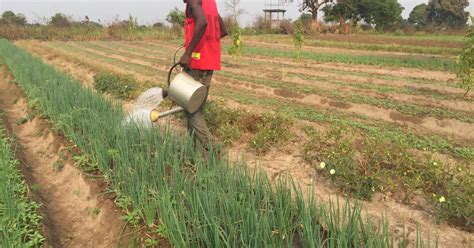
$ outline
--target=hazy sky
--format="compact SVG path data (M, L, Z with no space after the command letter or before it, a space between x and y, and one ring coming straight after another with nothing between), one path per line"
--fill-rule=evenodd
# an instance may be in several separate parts
M64 13L78 19L88 15L92 21L100 21L107 24L113 22L116 18L123 19L127 18L129 14L138 18L139 24L152 24L159 21L164 22L168 12L175 7L182 9L184 8L183 0L138 0L136 1L126 0L26 0L0 0L0 12L8 10L25 14L30 22L40 21L44 17L49 17L58 12ZM241 7L247 12L242 16L240 21L244 24L249 24L257 16L261 15L265 0L241 0ZM413 7L429 0L399 0L405 9L402 16L407 17ZM297 0L293 3L286 7L288 11L285 17L294 19L299 16ZM222 16L226 14L225 8L223 4L225 0L216 0ZM467 9L474 14L474 0L470 0L471 4Z

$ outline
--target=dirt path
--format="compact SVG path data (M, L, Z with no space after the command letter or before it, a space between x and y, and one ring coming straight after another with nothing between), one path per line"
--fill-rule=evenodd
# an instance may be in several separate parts
M4 113L4 117L7 129L15 139L20 148L20 160L25 168L26 176L34 184L30 186L38 196L43 206L42 213L45 218L47 244L46 247L116 247L121 232L124 225L119 219L122 214L112 200L99 195L104 188L97 182L87 179L75 166L71 155L67 150L67 146L63 138L50 131L52 127L40 118L35 118L21 125L21 119L28 115L27 99L23 95L20 89L14 84L6 69L2 68L0 72L0 108Z

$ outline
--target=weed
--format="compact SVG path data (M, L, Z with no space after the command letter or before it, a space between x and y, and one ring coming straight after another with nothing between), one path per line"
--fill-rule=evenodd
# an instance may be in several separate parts
M100 214L101 209L98 207L93 208L89 209L89 214L96 217L97 216Z
M255 135L249 142L250 146L254 149L259 153L263 153L269 151L273 147L281 144L287 141L291 138L291 130L293 125L293 121L287 117L279 114L267 113L262 115L261 122L257 124L256 128Z
M242 132L241 123L241 119L242 114L243 114L241 110L235 110L225 106L227 105L222 101L208 101L205 110L204 115L209 128L212 134L216 135L225 145L229 145L233 143L236 139L240 137Z
M76 189L74 190L73 190L72 194L78 197L82 194L81 193L80 189Z
M27 121L28 123L28 117L23 117L19 119L18 119L16 123L17 125L21 125L26 123Z
M31 191L36 192L40 191L41 189L41 185L37 184L32 184L30 187Z
M137 94L136 89L136 84L137 86L136 79L131 75L119 76L114 74L108 73L99 73L94 76L94 86L96 90L103 93L107 92L116 97L122 99L129 99Z
M5 133L3 128L0 124L0 246L5 247L41 247L45 239L41 233L41 221L42 217L38 214L39 204L29 200L27 196L27 187L20 173L18 161L15 159L11 144L11 140L5 137ZM30 190L35 191L39 190L39 185L35 186L33 185Z
M92 161L90 157L84 154L83 155L79 155L73 156L73 159L75 163L75 166L86 172L91 171L93 171L97 169L97 166Z
M53 165L54 170L58 172L62 170L64 167L64 165L62 161L61 160L57 160Z
M465 166L459 165L457 169L453 169L439 161L433 160L427 156L419 157L410 152L409 145L400 140L396 142L389 142L376 136L361 139L355 130L343 125L332 127L329 131L322 133L310 127L304 128L309 140L304 147L302 153L304 159L312 164L315 169L332 180L334 184L344 191L362 199L370 199L375 192L392 193L400 192L404 194L398 200L409 203L415 193L421 191L426 195L427 200L431 201L431 194L435 195L433 204L436 218L472 231L474 218L473 196L474 176Z

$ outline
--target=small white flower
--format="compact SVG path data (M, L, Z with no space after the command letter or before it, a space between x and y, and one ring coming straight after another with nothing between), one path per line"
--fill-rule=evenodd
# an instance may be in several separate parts
M325 162L321 162L320 164L320 168L323 169L326 167L326 163Z
M438 164L435 160L433 163L434 166L437 166Z
M331 175L333 175L337 172L336 171L335 169L331 169L330 172Z
M444 203L446 200L444 196L441 196L439 199L440 204L441 203Z

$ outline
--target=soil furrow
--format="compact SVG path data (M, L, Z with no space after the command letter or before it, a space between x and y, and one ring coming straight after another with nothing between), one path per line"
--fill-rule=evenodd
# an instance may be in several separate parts
M440 81L446 81L453 80L457 77L453 74L448 72L418 69L408 68L392 68L381 66L358 65L352 64L337 63L329 62L321 63L310 60L305 60L303 59L299 60L288 58L284 60L267 56L254 55L250 56L243 55L241 59L244 61L253 61L266 62L276 64L283 64L295 67L303 66L313 68L316 72L319 68L343 70L349 72L361 72L372 73L382 75L401 76L409 78L415 78ZM167 48L172 50L176 49L178 45L169 44L159 41L141 41L140 44L149 45L159 48L167 47Z
M74 161L69 150L72 146L66 143L64 139L51 131L51 126L45 120L38 117L29 119L24 124L22 120L28 116L28 101L19 88L11 82L6 70L2 69L0 73L0 108L4 113L7 126L20 148L22 156L20 159L28 169L26 177L30 178L36 193L42 201L43 206L42 210L46 220L47 238L48 247L115 247L119 239L124 223L120 221L121 211L114 204L112 200L100 195L103 186L98 182L87 179L74 165Z
M291 67L291 74L301 74L305 76L312 76L323 80L340 81L344 81L360 83L368 83L376 85L395 87L406 87L421 91L435 91L442 95L452 95L452 98L460 97L466 92L462 89L456 88L454 83L451 83L453 87L449 85L441 85L425 83L412 83L404 81L379 79L375 78L370 75L366 76L348 75L341 75L340 73L321 70L315 70L311 68L301 67ZM264 69L250 65L248 66L241 64L230 62L232 60L230 56L223 55L224 60L223 65L223 70L229 71L234 70L244 76L250 72L256 72L261 77L267 77L270 79L280 79L285 78L289 80L295 79L287 75L290 70L288 67L276 65L277 64L266 64ZM120 52L127 53L136 56L142 56L148 59L162 59L166 52L167 51L158 51L133 45L129 45L132 43L119 43L119 47L114 46L113 49ZM107 47L105 44L93 42L96 46L104 47L104 49L111 49L111 47ZM465 99L459 99L460 103ZM140 50L142 52L136 52L136 50Z

